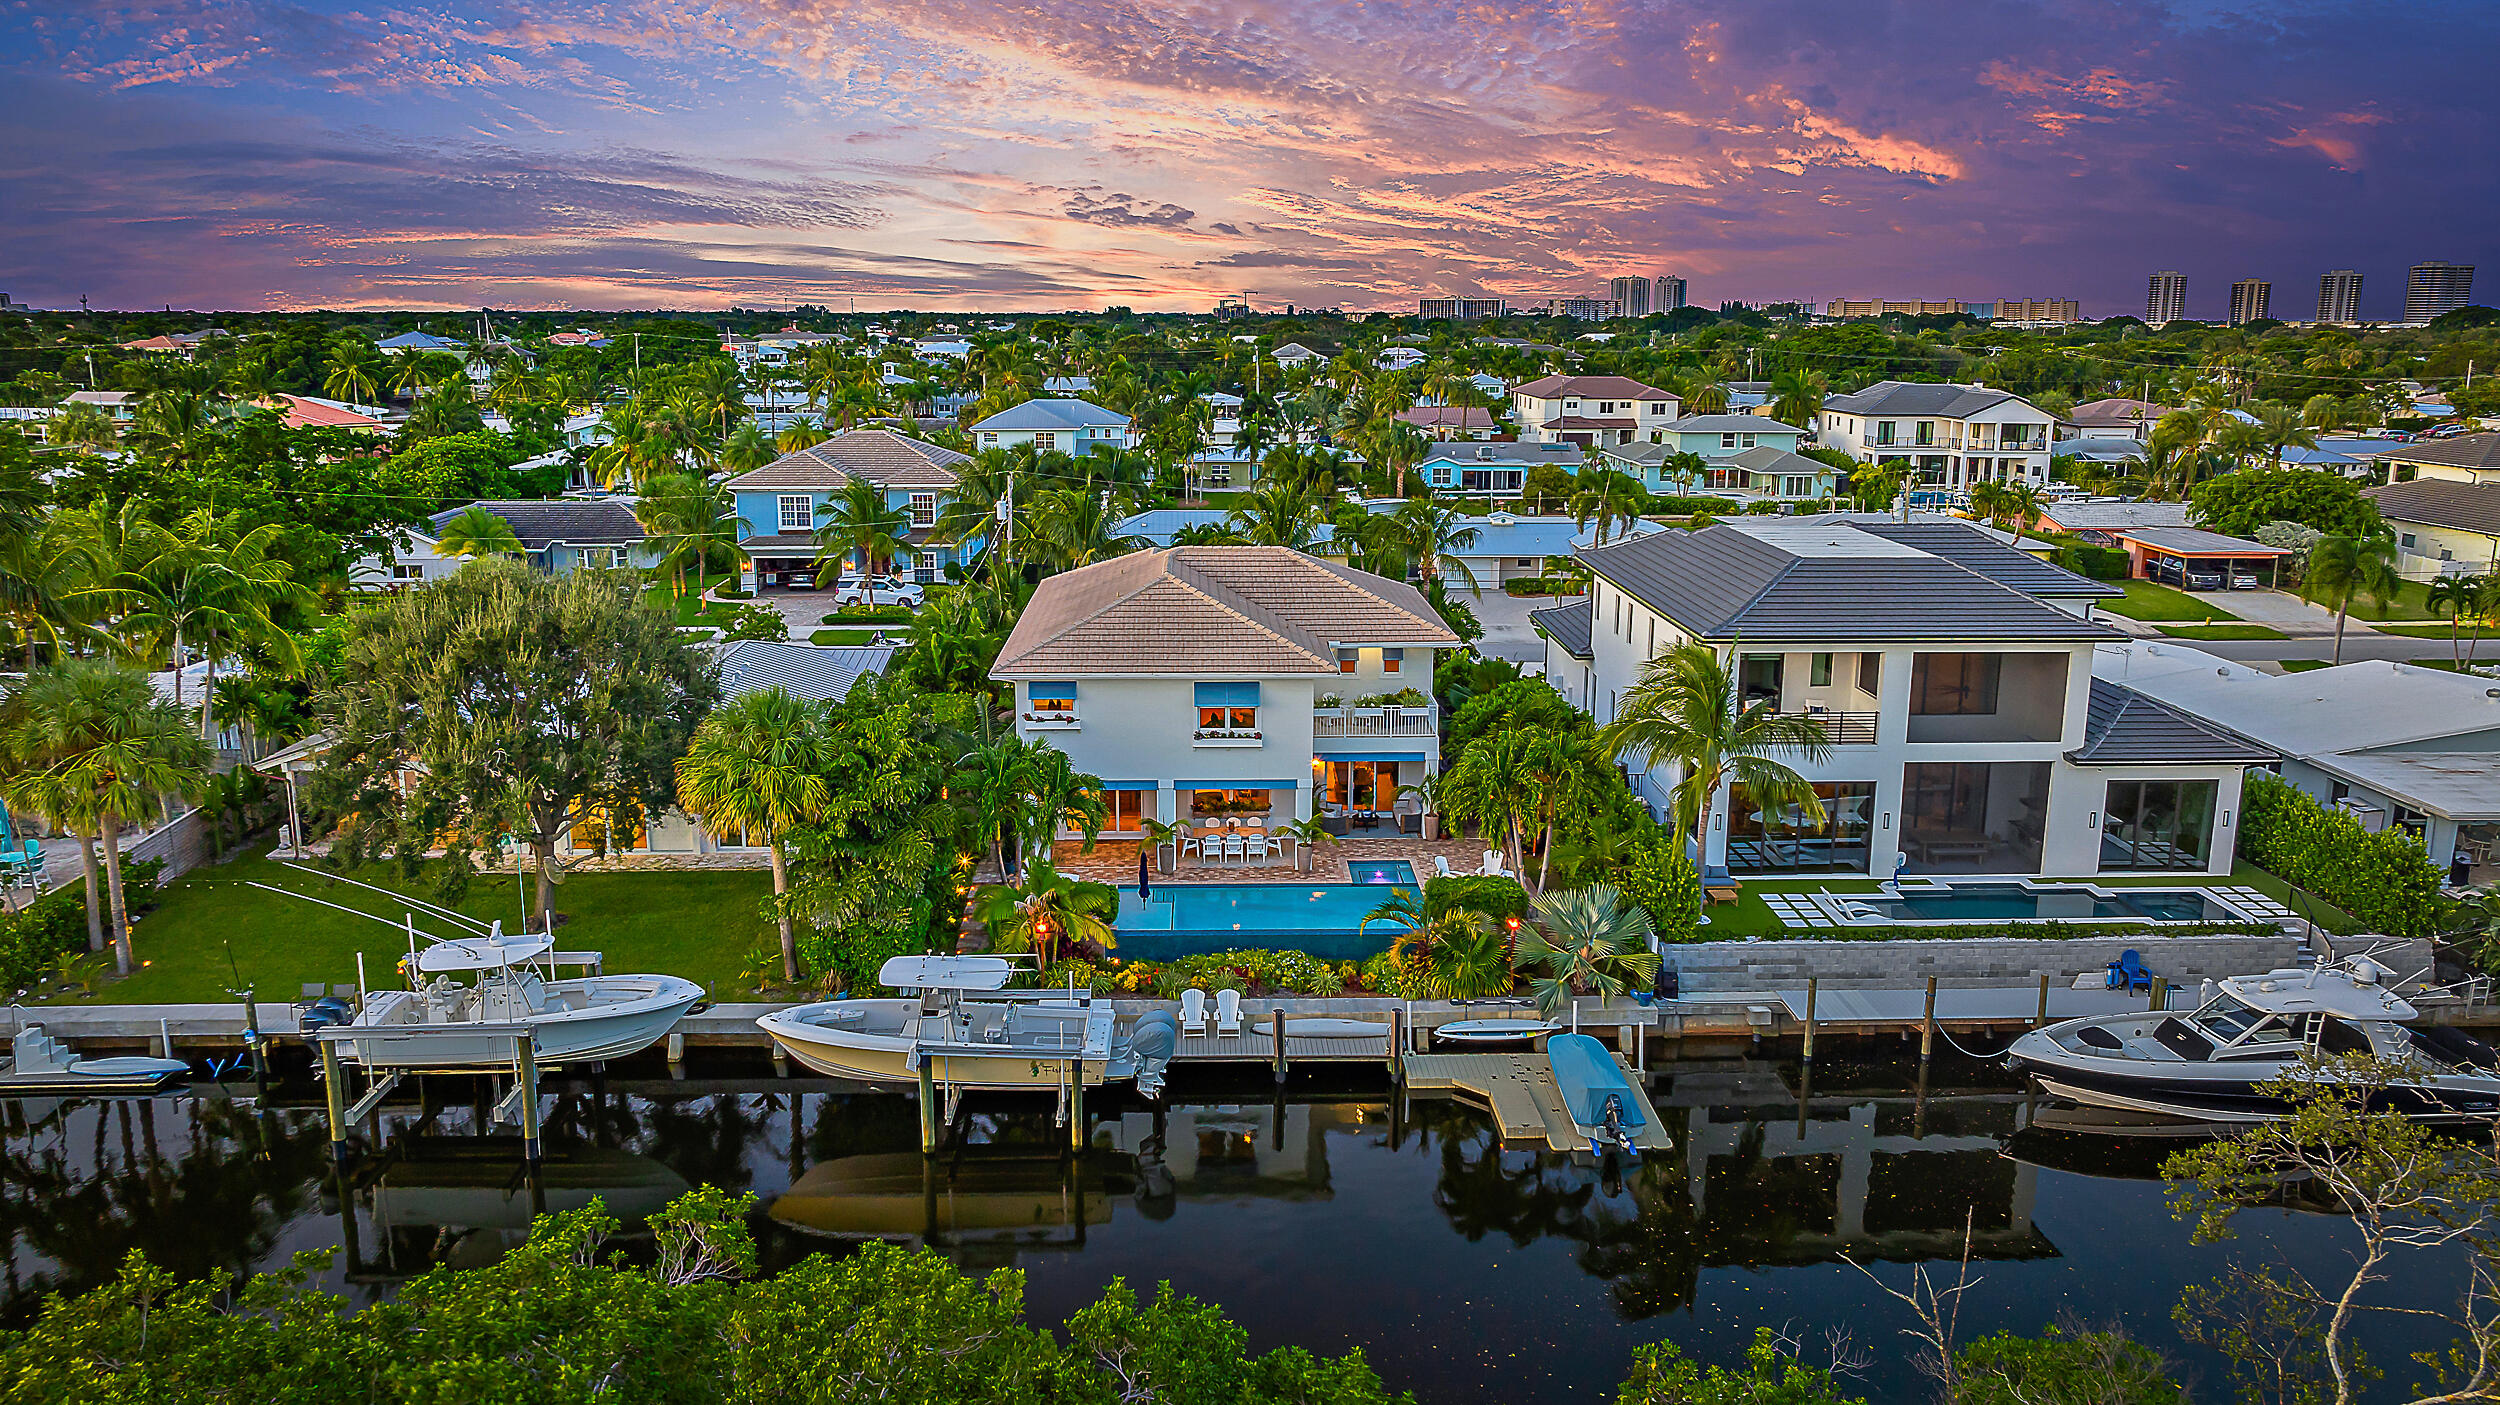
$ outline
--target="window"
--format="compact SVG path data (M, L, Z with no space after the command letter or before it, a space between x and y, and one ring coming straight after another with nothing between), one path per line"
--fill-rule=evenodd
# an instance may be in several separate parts
M778 528L783 533L812 531L814 524L813 498L807 494L785 494L778 497Z
M2111 781L2106 793L2101 844L2102 869L2202 870L2207 867L2218 786L2213 780Z
M1832 684L1834 655L1828 651L1811 654L1810 677L1810 686L1819 687L1826 687Z
M1107 788L1100 793L1105 809L1104 832L1125 834L1142 833L1144 820L1153 811L1156 792L1151 789L1119 789Z
M943 554L938 551L923 551L919 557L918 570L923 579L922 584L934 583L943 573Z
M422 581L423 577L423 569L421 565L397 564L392 567L392 580L402 582Z
M2413 533L2404 533L2399 538L2400 546L2408 551L2417 548L2417 536Z
M997 444L999 437L998 433L993 432L985 432L982 436L982 442L985 444Z
M1666 402L1649 402L1648 407L1648 413L1652 415L1664 415L1668 413L1668 407Z
M1880 681L1883 656L1878 652L1863 652L1858 656L1857 685L1860 691L1872 696L1880 693Z
M1934 421L1918 421L1916 432L1916 443L1923 446L1932 445L1936 442L1936 426Z
M1382 671L1387 674L1396 674L1402 672L1403 649L1382 649Z
M1734 433L1721 433L1720 438L1720 448L1725 449L1732 449L1737 447L1738 436Z
M1756 436L1752 433L1745 433L1740 436L1742 447L1749 449L1756 446Z
M1895 443L1895 422L1889 421L1879 421L1876 425L1875 443L1882 445L1890 445Z
M1029 710L1038 715L1074 715L1077 709L1077 688L1073 683L1057 682L1036 682L1028 685Z
M1054 432L1037 432L1034 437L1034 445L1037 451L1042 452L1056 451L1058 444L1058 435Z
M1351 674L1356 672L1359 659L1359 650L1341 649L1336 652L1340 674Z
M1388 810L1394 806L1399 788L1398 762L1330 761L1325 764L1323 798L1328 805L1359 810Z
M937 506L937 495L933 492L915 492L910 494L908 500L911 526L915 528L929 528L935 525Z
M2003 660L2000 654L1921 654L1914 657L1911 710L1916 715L1994 715Z
M1437 487L1448 487L1451 480L1451 466L1446 463L1437 462L1431 467L1430 482Z
M1198 727L1203 730L1256 730L1260 686L1257 682L1220 682L1195 684L1195 696L1199 714Z

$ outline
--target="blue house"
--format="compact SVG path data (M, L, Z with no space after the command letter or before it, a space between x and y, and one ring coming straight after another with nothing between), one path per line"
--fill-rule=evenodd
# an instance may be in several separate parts
M978 536L957 544L931 540L941 502L958 480L958 467L971 456L887 430L853 430L729 480L741 527L741 547L750 555L750 589L814 584L817 575L815 534L823 509L842 496L853 481L866 481L880 488L888 505L906 513L909 557L898 563L923 585L943 579L946 565L977 557L983 541Z

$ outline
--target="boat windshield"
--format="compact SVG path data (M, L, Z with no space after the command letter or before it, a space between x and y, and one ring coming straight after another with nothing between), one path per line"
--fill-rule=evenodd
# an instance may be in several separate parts
M2192 1016L2193 1020L2220 1046L2240 1045L2244 1047L2305 1041L2309 1035L2313 1016L2307 1013L2288 1016L2272 1015L2222 996Z

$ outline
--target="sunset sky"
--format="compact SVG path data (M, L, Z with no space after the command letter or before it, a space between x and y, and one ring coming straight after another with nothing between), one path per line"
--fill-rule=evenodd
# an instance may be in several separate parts
M2477 301L2500 301L2499 3L1951 0L1371 0L542 0L439 5L267 0L0 0L0 290L42 306L246 308L791 305L1204 310L1220 295L1255 289L1257 302L1410 308L1417 294L1599 295L1611 274L1682 272L1695 298L2077 296L2090 316L2141 310L2149 271L2187 271L2191 316L2220 317L2232 278L2273 278L2276 315L2307 316L2324 269L2363 270L2366 316L2394 316L2411 261L2480 262Z

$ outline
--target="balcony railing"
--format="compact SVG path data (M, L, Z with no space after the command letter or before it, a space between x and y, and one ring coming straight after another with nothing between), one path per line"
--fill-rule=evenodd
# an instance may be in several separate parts
M1879 713L1810 711L1782 713L1784 717L1812 720L1821 723L1829 742L1835 746L1875 745Z
M1416 737L1438 736L1437 706L1418 707L1348 707L1315 710L1314 733L1315 738Z

